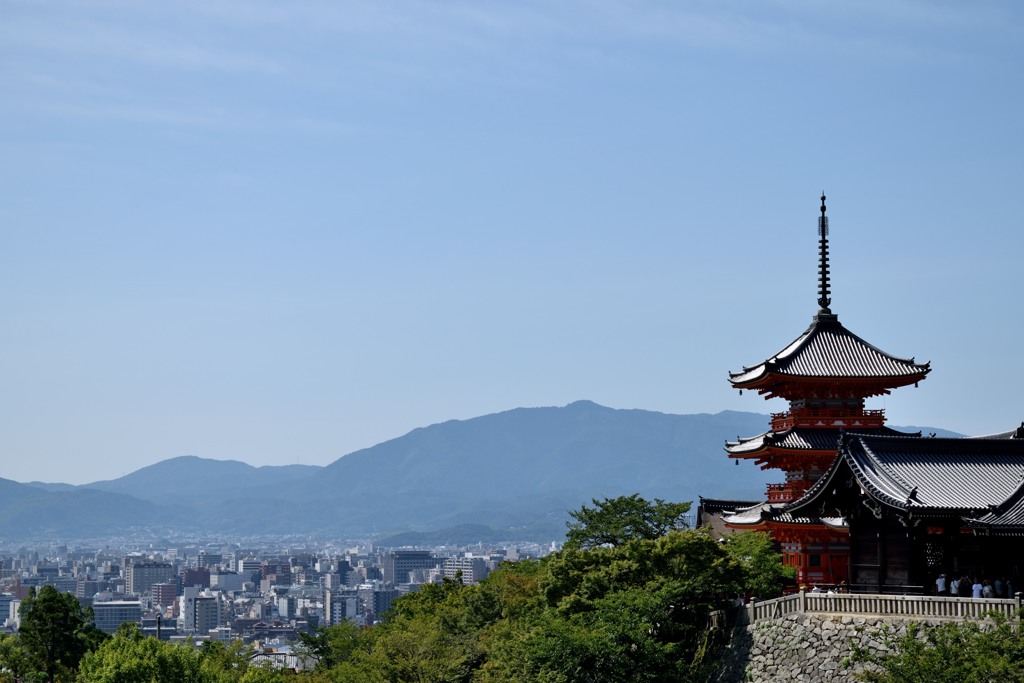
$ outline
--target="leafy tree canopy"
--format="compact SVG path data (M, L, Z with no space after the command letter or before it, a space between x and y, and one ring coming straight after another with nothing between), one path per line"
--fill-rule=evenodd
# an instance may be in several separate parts
M240 641L227 645L219 642L205 642L198 648L190 643L181 644L161 641L141 633L137 624L127 623L122 625L114 636L97 649L84 657L78 670L77 683L152 683L156 682L193 683L282 683L284 678L281 672L267 667L252 666L249 662L250 651Z
M691 507L689 502L669 503L657 498L650 502L636 494L614 498L592 499L594 507L583 505L580 509L569 513L573 520L566 522L568 529L565 548L593 548L605 545L617 546L634 539L652 540L663 536L672 529L686 528L685 518Z
M482 681L536 680L574 682L679 681L704 680L714 665L706 623L708 612L742 590L743 569L720 545L702 531L673 531L658 539L632 539L618 546L587 549L568 548L548 559L539 582L541 600L537 610L522 618L499 624Z
M350 621L346 620L339 624L319 627L310 633L300 632L298 635L301 649L316 661L316 670L329 670L349 659L357 648L361 647L364 639L364 635L360 627Z
M743 582L745 590L762 599L767 599L780 596L786 583L795 577L795 568L783 565L780 556L775 550L773 541L768 534L750 531L728 535L723 541L724 547L728 555L740 565L743 571Z
M31 591L20 607L21 624L19 630L20 643L26 655L27 665L44 676L46 681L71 680L82 657L107 637L92 624L92 610L83 608L74 595L60 592L50 585L45 585L37 592Z
M201 656L193 646L180 646L142 635L137 624L123 624L114 636L95 651L88 654L82 660L77 680L81 683L103 682L108 683L149 683L153 681L179 681L183 683L200 683L208 680L201 675Z
M1024 643L1017 623L1011 623L1005 616L993 613L988 616L986 622L968 621L945 622L939 625L911 624L906 633L899 637L889 632L884 639L886 650L880 653L862 649L855 650L852 661L869 665L859 677L872 683L903 683L909 681L927 681L931 683L986 683L998 681L1024 681Z
M24 680L32 670L27 653L18 637L12 635L0 633L0 683L13 683Z

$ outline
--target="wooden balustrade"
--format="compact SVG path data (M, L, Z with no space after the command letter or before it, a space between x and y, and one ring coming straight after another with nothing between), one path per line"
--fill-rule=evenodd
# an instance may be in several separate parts
M765 619L779 618L793 613L820 613L850 615L888 616L908 618L949 619L978 618L989 612L996 612L1014 618L1022 606L1022 593L1011 599L983 599L906 595L823 593L811 593L801 591L795 594L763 601L751 600L747 607L747 617L750 623Z
M883 426L885 421L885 414L883 409L867 409L861 410L845 408L802 408L778 413L772 413L770 417L773 430L780 431L795 427L822 427L826 426L845 427L849 429L860 427L866 428Z
M812 484L810 480L795 480L781 484L768 484L766 491L767 500L770 502L788 502L796 499L803 495Z

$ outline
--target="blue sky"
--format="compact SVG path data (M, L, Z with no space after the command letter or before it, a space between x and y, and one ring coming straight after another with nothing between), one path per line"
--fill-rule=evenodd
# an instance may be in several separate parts
M730 391L727 372L763 360L801 333L815 314L818 195L827 192L832 233L833 309L850 329L890 353L933 361L928 380L868 405L886 408L891 423L938 426L976 435L1008 429L1024 421L1020 359L1022 91L1024 9L1016 2L611 1L501 2L36 2L9 0L0 7L0 406L0 477L79 483L113 477L183 453L262 464L320 464L427 424L525 406L563 405L576 399L675 413L783 410L786 404Z

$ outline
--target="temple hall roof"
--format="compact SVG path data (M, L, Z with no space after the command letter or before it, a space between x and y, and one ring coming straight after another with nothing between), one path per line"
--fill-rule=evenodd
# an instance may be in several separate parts
M1024 522L1024 504L1019 503L1024 496L1024 439L942 438L922 438L847 434L840 445L839 454L831 467L803 497L787 505L787 510L796 515L821 512L823 499L835 486L842 486L848 477L840 473L850 473L864 495L882 505L901 511L960 516L966 519L999 519L1020 505L1019 515Z
M758 364L730 374L730 380L735 388L753 388L765 392L771 391L772 385L783 383L790 378L826 378L840 380L878 380L881 386L892 388L920 381L930 370L930 363L918 364L913 358L907 359L890 355L870 344L844 327L832 313L819 313L805 332L779 352Z

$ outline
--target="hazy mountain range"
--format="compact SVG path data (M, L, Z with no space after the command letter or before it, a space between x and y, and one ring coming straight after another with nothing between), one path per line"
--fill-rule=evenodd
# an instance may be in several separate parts
M254 467L244 463L183 456L150 465L121 478L78 486L35 482L26 485L0 478L0 540L62 539L160 533L303 534L348 538L383 537L395 545L419 542L469 542L507 539L562 540L568 511L596 498L634 493L673 501L694 500L699 496L759 499L767 482L781 479L778 472L763 472L747 461L736 466L723 452L724 440L755 435L767 429L769 418L763 414L728 411L715 414L675 415L642 410L616 410L581 401L559 408L522 408L466 420L455 420L414 430L404 436L344 456L325 467L299 465ZM923 432L952 433L923 427Z

